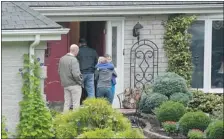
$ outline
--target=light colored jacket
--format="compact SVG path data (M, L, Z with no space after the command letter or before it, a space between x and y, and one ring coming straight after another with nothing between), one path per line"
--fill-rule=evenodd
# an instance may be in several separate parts
M74 56L69 53L64 56L60 58L59 62L58 71L60 77L61 83L62 86L65 87L77 85L81 85L82 83L82 78L80 70L79 63L75 56Z

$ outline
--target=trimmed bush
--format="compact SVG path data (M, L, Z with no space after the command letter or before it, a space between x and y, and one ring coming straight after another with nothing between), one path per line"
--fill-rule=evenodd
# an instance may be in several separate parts
M74 113L73 115L74 112L69 112L62 114L58 114L55 118L53 122L54 125L55 135L57 138L72 138L77 136L78 135L77 131L78 127L76 123L74 122L76 121L72 121L73 117Z
M188 95L183 93L176 93L174 95L173 93L170 97L170 100L177 102L179 102L185 105L186 107L188 103L189 103L190 99Z
M185 113L186 111L184 105L178 102L168 101L166 102L165 102L161 105L160 106L160 107L156 109L156 116L157 118L161 123L167 121L175 121L175 122L179 120Z
M184 135L188 135L187 134L190 129L199 129L203 131L206 129L210 122L211 121L209 117L204 113L199 111L200 112L189 112L184 114L183 117L180 118L179 122L179 126L180 132L181 130Z
M213 122L209 124L208 128L206 130L206 136L207 138L218 139L223 139L224 137L224 133L223 122L222 120L218 120L218 121Z
M56 134L56 138L73 138L78 136L82 134L84 135L81 136L86 136L90 137L89 135L93 134L94 136L92 137L97 138L99 134L98 128L99 129L105 129L105 132L109 129L115 133L121 132L125 132L131 129L131 124L129 120L121 113L115 109L112 108L112 107L106 99L102 98L92 98L84 101L83 105L84 106L78 109L79 110L69 112L64 114L60 114L55 117L54 122L54 126ZM110 134L109 133L105 135L107 135L109 138ZM88 134L85 134L84 133L88 132ZM95 131L94 133L91 131Z
M202 91L194 91L196 90L192 91L193 95L193 98L189 103L188 107L194 111L202 111L206 113L212 114L214 110L215 111L216 111L220 109L220 107L223 108L223 96L219 96L214 94L209 93L205 93Z
M84 139L93 138L97 139L102 138L114 138L115 136L114 130L113 132L112 130L108 128L104 129L98 129L97 127L97 129L90 131L85 132L77 137L78 138L86 138Z
M189 131L187 137L190 139L200 139L204 138L204 134L201 130L197 129L193 129Z
M77 137L78 138L84 138L86 139L91 138L89 139L94 138L98 139L101 138L135 138L137 139L144 138L143 133L137 129L129 129L123 132L119 132L117 133L108 128L102 129L97 128L97 129L90 131L85 132Z
M168 97L173 94L176 93L184 93L184 94L188 92L188 90L187 85L185 79L180 76L176 74L171 72L168 72L166 73L162 76L160 76L156 78L154 83L153 86L153 92L165 95Z
M213 120L214 119L219 120L224 120L223 115L224 111L223 110L223 105L218 105L216 109L216 110L213 111L211 116Z
M164 95L156 93L153 93L149 95L143 95L141 100L140 101L140 110L144 113L153 113L153 111L155 108L159 106L164 102L168 100L168 99L169 98Z

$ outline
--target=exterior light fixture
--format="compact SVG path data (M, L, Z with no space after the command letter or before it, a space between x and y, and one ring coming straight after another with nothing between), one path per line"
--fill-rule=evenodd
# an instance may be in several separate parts
M138 22L134 27L133 30L133 35L135 38L136 36L139 43L140 30L141 29L144 27Z

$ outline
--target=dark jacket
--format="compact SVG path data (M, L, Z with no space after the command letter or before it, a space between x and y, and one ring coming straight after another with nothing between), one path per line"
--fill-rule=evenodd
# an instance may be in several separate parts
M79 61L80 66L80 70L82 74L94 73L95 69L95 65L97 64L98 58L97 52L93 49L86 46L81 46L79 49L79 53L77 57L77 58Z
M114 69L114 66L112 62L109 63L99 64L96 65L96 69L102 70L100 69L106 69L114 70L113 72L112 77L112 84L115 85L116 85L116 79L117 75L116 71Z
M80 71L79 64L77 60L73 55L67 54L66 55L62 57L59 61L59 63L58 70L61 82L61 85L64 87L72 86L77 85L81 85L82 81L82 77Z
M97 68L95 76L95 80L97 80L97 85L98 89L100 87L106 87L110 88L111 86L111 82L113 74L115 76L117 76L116 71L115 73L113 64L109 63L104 63L106 64L97 64L96 67Z

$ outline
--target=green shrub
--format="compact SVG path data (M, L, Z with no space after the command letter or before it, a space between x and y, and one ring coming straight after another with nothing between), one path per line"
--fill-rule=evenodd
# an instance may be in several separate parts
M76 137L78 135L77 130L78 127L76 123L74 122L76 121L72 121L73 117L74 113L73 115L74 112L70 112L69 110L69 112L61 114L56 115L56 116L53 122L54 124L55 136L58 138L69 138Z
M162 125L162 126L167 133L170 134L174 133L178 133L177 123L174 121L165 121L167 122L163 122Z
M6 123L6 119L3 115L1 123L1 137L4 138L8 138L8 134L7 131L8 133L6 126L5 121Z
M137 139L144 138L144 134L143 134L142 130L138 129L134 129L132 128L127 130L126 130L123 132L118 133L116 136L116 138L124 138L128 139L129 138L133 138Z
M93 138L97 139L102 138L114 138L115 136L115 132L108 128L102 129L97 128L97 129L90 131L85 132L77 137L78 138L86 138L84 139Z
M156 93L151 93L153 94L147 95L142 96L141 100L140 101L140 110L144 113L153 113L153 110L157 107L159 106L164 102L168 100L168 99L169 98L164 95Z
M161 123L167 121L175 121L175 122L179 120L185 113L186 111L184 105L178 102L168 101L166 102L165 102L156 109L156 116L157 118Z
M214 110L215 111L219 109L221 108L219 107L223 107L223 97L221 96L216 95L209 93L205 93L202 91L192 91L193 95L193 98L189 103L188 107L194 111L202 111L206 113L212 114Z
M41 84L41 77L40 79L41 74L40 59L36 58L32 55L32 59L31 60L29 56L28 54L24 54L24 65L22 69L19 69L21 75L23 80L22 81L23 85L21 90L22 92L23 98L21 102L19 103L20 107L20 119L19 123L17 127L17 138L51 138L54 136L53 127L53 119L48 108L47 109L46 103L43 99L42 95ZM33 63L30 61L33 60ZM32 74L29 73L31 72Z
M190 99L188 95L183 93L176 93L174 95L173 93L170 97L170 100L177 102L179 102L185 105L186 107L188 103L189 103Z
M60 112L56 111L58 110L50 109L50 112L53 118L60 114Z
M224 137L224 133L223 122L222 120L218 120L218 121L213 122L209 124L208 128L206 130L206 136L207 138L218 139L223 139Z
M197 129L193 129L189 131L187 137L190 139L200 139L204 138L204 134L201 130Z
M164 49L166 53L166 55L168 59L168 66L167 71L175 72L176 73L181 76L188 81L186 82L189 86L192 78L193 65L192 62L192 54L190 49L191 41L190 41L192 36L187 30L196 18L196 16L188 16L181 14L183 15L177 14L179 15L171 15L165 23L164 26L165 26L164 41Z
M176 74L171 72L168 72L163 75L156 78L154 83L153 86L153 92L165 95L168 97L173 94L176 93L184 93L184 94L188 92L187 84L186 83L185 79L180 76Z
M83 136L87 135L92 134L92 131L96 131L93 133L97 138L98 134L98 129L109 129L115 133L119 132L123 132L127 130L131 129L131 124L129 120L125 117L118 111L112 108L112 107L106 99L101 98L95 99L96 98L92 98L84 101L83 106L77 110L68 113L62 114L57 115L54 120L54 125L56 134L56 138L73 138L79 136ZM88 132L87 133L89 134L83 134L84 133Z
M126 131L122 132L117 132L117 133L113 131L109 128L101 129L97 128L97 129L85 132L77 137L78 138L87 138L85 139L92 138L97 138L95 139L104 138L135 138L137 139L144 138L143 133L141 132L137 129L127 129Z
M223 120L223 111L224 113L223 109L223 105L218 105L215 111L214 109L211 116L213 118L211 119L222 120Z
M182 133L186 135L190 129L199 129L203 131L206 129L210 122L210 119L205 113L201 112L189 112L182 115L184 116L180 118L179 123L179 128L181 132L182 130Z

